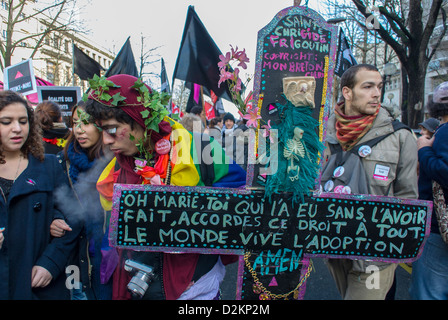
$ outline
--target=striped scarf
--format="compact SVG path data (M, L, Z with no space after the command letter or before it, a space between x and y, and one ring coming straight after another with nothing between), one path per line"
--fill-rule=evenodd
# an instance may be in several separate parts
M374 119L375 120L380 108L379 104L375 113L371 115L348 116L343 113L344 102L338 104L335 108L336 124L335 123L336 131L336 135L339 142L343 150L347 151L354 147L365 134L369 131L373 124Z

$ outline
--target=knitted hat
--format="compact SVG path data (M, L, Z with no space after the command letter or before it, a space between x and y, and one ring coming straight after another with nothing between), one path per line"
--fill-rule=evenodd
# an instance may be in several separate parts
M145 123L141 113L146 109L143 103L143 99L138 99L141 97L141 93L134 87L138 79L133 76L125 74L119 74L107 78L106 81L110 81L110 83L106 83L108 89L104 86L100 88L92 88L89 94L89 99L92 99L104 105L112 107L119 107L124 111L141 126L145 129ZM149 90L150 94L153 90L145 84L142 84Z
M448 82L444 82L435 88L433 95L433 102L436 103L448 103Z
M193 107L192 107L190 111L190 113L197 115L200 115L202 113L203 109L201 106L197 105Z
M96 101L106 106L113 108L120 108L126 113L144 129L153 131L151 137L152 141L157 141L171 132L171 127L169 123L163 120L168 113L162 102L163 97L157 94L157 92L152 95L153 91L149 86L145 84L139 79L133 76L125 74L119 74L106 78L97 76L89 81L91 89L88 98ZM154 105L152 99L160 99L159 103Z
M419 123L419 126L421 126L425 128L432 133L434 133L436 129L439 125L440 124L439 120L438 120L434 118L430 118L425 121L421 123Z
M225 124L226 120L232 120L235 124L235 119L232 113L226 113L224 117L223 116L223 121Z

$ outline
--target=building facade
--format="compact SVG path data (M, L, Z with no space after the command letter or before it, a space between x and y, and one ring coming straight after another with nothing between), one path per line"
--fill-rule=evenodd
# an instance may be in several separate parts
M37 1L28 3L23 9L19 16L20 22L14 23L10 23L9 15L13 16L17 16L17 12L12 13L8 6L8 1L0 0L0 14L1 18L0 29L0 40L4 45L8 38L8 30L13 29L12 42L15 43L13 53L11 56L11 65L15 64L32 57L35 76L50 82L57 86L80 86L82 90L88 87L87 81L82 81L78 76L73 73L73 46L75 45L90 57L98 62L106 70L109 68L115 56L109 51L96 44L90 39L79 32L71 30L70 26L65 26L54 21L43 13L38 11L37 5ZM54 31L44 34L50 23L55 23ZM1 81L3 79L3 70L0 70ZM5 57L0 57L3 61Z

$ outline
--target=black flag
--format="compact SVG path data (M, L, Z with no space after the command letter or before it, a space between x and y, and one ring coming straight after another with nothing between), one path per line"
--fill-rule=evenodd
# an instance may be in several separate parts
M95 74L99 76L101 75L101 70L105 70L97 61L90 57L77 47L73 44L73 57L74 73L78 75L80 79L85 80L92 79Z
M135 61L130 42L130 37L128 37L125 43L107 71L105 75L107 78L113 75L122 74L126 74L131 75L137 77L139 76Z
M203 95L201 92L201 86L197 84L186 83L186 88L190 89L189 99L188 99L185 111L190 114L192 108L195 106L203 106Z
M161 62L161 92L165 92L170 93L170 86L169 84L165 66L164 60L162 57Z
M349 44L342 29L341 28L339 34L338 49L335 70L335 74L341 77L344 72L350 67L357 64L356 60L353 55L350 48Z
M220 78L220 74L218 64L221 52L201 21L195 11L193 6L189 6L185 25L182 39L172 79L177 79L200 85L215 92L218 96L230 101L232 101L227 83L222 83L219 89L218 84Z

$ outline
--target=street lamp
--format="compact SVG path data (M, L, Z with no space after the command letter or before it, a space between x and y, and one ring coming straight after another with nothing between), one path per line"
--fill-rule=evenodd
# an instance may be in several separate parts
M384 100L385 90L386 84L390 81L390 77L396 73L397 72L397 68L395 64L388 62L390 63L386 63L383 68L383 84L381 102L385 101Z

